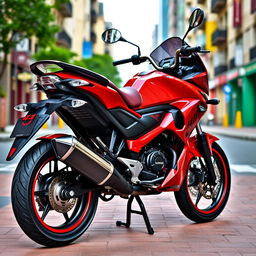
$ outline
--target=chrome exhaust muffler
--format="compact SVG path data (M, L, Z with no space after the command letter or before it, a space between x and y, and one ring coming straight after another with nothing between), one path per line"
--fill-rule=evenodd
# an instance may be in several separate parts
M115 190L120 194L124 195L128 195L133 192L132 185L130 185L118 171L114 168L113 164L97 154L77 140L74 136L67 136L63 137L52 139L52 144L56 155L59 160L65 163L74 168L82 174L91 180L95 183L100 186L107 186L111 187Z

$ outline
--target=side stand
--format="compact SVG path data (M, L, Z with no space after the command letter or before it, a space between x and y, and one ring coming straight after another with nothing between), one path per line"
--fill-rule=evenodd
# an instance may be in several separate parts
M121 226L122 225L128 228L129 226L130 228L131 220L131 213L142 215L143 217L147 228L148 234L154 234L154 231L152 227L151 226L146 210L144 205L140 197L139 196L135 196L131 195L127 203L127 209L126 222L117 221L116 224L117 226ZM138 203L139 207L140 207L141 211L132 210L131 207L132 203L134 199L135 198Z

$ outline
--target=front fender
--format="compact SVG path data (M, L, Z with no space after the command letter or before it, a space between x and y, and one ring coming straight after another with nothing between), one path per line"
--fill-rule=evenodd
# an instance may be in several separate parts
M194 135L187 140L187 144L185 145L183 150L178 160L177 165L177 169L173 169L169 171L169 173L163 182L158 188L159 191L178 191L180 188L184 179L185 175L186 175L189 164L194 157L202 157L202 155L198 146L197 137L198 136ZM205 133L206 137L210 149L211 155L212 153L212 144L219 139L211 134Z
M198 144L197 135L193 135L195 136L190 137L187 142L188 146L189 153L193 156L191 157L202 157L202 155L198 146ZM220 139L211 134L207 133L205 133L207 142L211 153L212 155L212 144L216 141Z

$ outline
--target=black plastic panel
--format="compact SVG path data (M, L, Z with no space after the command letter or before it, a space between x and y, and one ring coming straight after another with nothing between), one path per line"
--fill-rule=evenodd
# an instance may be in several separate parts
M114 109L110 110L111 113L117 120L124 129L127 138L136 138L141 136L160 123L164 115L164 111L156 111L145 114L143 114L141 118L139 118L124 110L120 108L116 108L118 109Z

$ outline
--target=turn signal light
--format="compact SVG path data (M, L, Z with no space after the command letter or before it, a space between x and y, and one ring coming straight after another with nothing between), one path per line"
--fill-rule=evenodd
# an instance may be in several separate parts
M18 104L20 105L16 105L14 108L15 110L21 112L25 112L30 111L28 109L28 105L26 104Z
M84 80L76 79L69 81L69 84L74 87L85 86L90 85L90 83Z
M87 103L86 101L77 99L73 99L72 101L71 99L71 105L73 108L77 108L81 106L82 106Z

